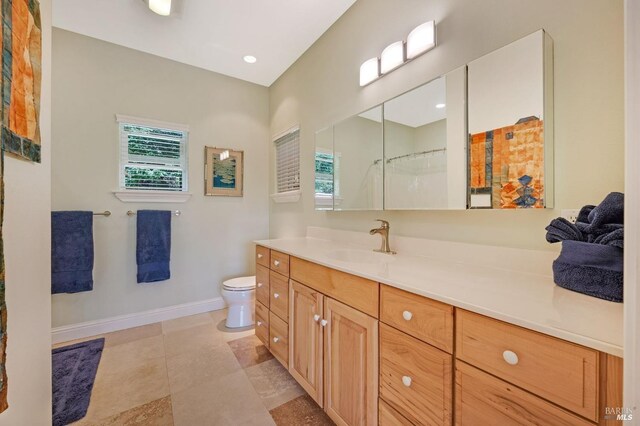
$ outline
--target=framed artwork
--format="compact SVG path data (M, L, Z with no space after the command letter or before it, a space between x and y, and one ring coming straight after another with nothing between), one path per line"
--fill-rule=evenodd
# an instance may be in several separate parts
M232 196L239 197L243 196L243 152L225 148L205 147L205 195L210 196Z

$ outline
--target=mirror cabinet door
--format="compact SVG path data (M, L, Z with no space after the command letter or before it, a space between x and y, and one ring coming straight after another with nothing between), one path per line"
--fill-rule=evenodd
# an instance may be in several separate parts
M385 210L466 209L466 141L465 100L466 68L462 67L389 101L384 103L384 148Z
M383 167L382 163L383 151L382 106L378 106L358 115L353 116L334 125L333 131L334 187L334 210L383 210Z
M541 30L469 63L468 70L469 183L468 194L469 208L483 208L506 209L552 207L553 158L552 115L552 55L551 38Z
M333 142L333 126L329 126L316 132L315 139L315 210L333 210L334 190L334 168L336 164L334 159Z

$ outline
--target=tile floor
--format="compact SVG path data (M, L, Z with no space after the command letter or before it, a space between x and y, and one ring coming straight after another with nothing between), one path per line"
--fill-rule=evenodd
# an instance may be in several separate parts
M105 345L97 374L87 415L73 425L111 425L196 426L219 425L299 425L320 426L333 424L324 413L304 392L284 368L268 351L255 336L252 328L236 330L227 329L224 325L226 309L177 319L88 338L105 337ZM57 347L79 342L75 341L54 345Z

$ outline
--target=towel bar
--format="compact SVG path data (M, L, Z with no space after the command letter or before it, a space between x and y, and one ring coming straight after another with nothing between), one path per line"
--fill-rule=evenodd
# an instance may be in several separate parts
M109 217L111 214L111 212L107 210L103 212L94 212L93 215L96 216L102 216Z
M176 216L176 217L181 215L181 211L180 210L176 210L172 212L172 215ZM129 216L134 216L136 213L134 211L128 210L126 214Z

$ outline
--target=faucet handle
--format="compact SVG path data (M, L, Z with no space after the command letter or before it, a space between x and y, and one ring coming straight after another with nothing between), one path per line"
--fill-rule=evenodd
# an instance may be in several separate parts
M377 219L375 220L381 222L381 227L385 229L389 229L390 227L390 225L388 221L380 219Z

